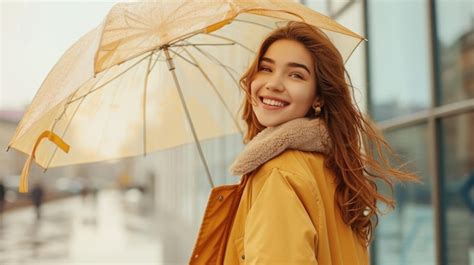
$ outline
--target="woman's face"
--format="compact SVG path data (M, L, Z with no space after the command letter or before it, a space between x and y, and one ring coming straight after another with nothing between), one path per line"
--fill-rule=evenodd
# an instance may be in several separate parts
M250 85L252 97L257 101L253 105L253 110L260 124L266 127L273 127L294 119L304 117L311 107L316 95L316 85L314 65L314 61L310 53L303 44L292 40L283 39L275 42L270 46L259 62L259 67L258 71Z

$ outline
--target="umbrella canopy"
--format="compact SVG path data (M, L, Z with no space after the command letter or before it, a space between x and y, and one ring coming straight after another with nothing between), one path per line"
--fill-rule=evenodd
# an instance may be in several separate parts
M284 25L289 21L302 21L319 28L329 36L346 62L363 38L327 17L297 3L278 0L272 1L241 1L237 0L183 1L168 1L118 4L113 7L101 25L85 35L70 48L65 53L47 76L26 112L8 146L30 156L22 174L25 186L29 167L33 161L46 170L53 167L107 160L138 155L185 144L242 132L244 128L239 112L243 96L238 83L240 77L254 57L262 38L276 28ZM19 189L25 191L27 186ZM51 140L42 142L44 138Z

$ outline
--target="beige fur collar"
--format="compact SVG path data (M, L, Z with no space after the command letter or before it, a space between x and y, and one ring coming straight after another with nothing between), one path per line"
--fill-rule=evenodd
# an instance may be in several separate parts
M241 175L246 174L254 170L266 162L275 157L287 149L295 149L303 151L312 151L327 154L332 146L332 141L331 141L324 123L321 119L298 118L275 127L267 127L259 133L247 144L243 150L237 157L233 164L231 165L230 170L233 175Z

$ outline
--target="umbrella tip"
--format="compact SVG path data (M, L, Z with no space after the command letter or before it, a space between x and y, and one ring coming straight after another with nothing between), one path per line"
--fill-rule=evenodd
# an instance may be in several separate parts
M10 150L10 146L7 146L6 151L7 152Z

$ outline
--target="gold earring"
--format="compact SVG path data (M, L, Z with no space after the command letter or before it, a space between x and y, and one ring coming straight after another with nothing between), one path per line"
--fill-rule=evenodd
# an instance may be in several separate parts
M314 108L315 116L318 116L321 112L321 107L319 103L315 103L317 104L313 104L312 106L313 110Z

